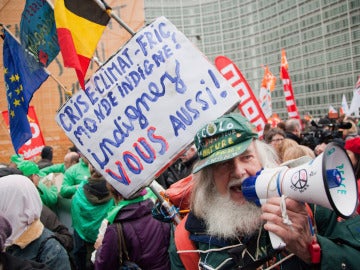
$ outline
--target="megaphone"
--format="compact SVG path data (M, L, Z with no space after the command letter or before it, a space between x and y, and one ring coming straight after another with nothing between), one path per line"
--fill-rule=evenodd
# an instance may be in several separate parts
M312 204L316 204L332 210L339 216L346 219L353 215L357 206L358 198L357 184L352 165L350 160L347 154L343 148L337 144L332 142L327 145L323 153L310 161L297 167L291 168L287 166L282 166L275 168L261 170L255 176L251 176L245 179L242 184L242 191L245 198L249 201L255 202L259 206L266 202L266 198L277 197L284 195L295 200ZM272 244L275 249L284 247L285 243L280 239L272 240Z

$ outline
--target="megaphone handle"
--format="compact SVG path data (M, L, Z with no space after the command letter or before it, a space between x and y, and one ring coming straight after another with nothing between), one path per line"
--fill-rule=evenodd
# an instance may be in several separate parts
M270 239L272 244L272 247L275 249L280 249L285 247L286 245L284 241L277 235L275 233L269 232ZM284 223L291 226L292 223L287 214L286 203L285 201L287 196L286 196L283 194L282 193L280 206L282 214L283 222Z
M283 240L279 236L272 232L269 232L269 235L273 249L281 249L285 247L286 245Z

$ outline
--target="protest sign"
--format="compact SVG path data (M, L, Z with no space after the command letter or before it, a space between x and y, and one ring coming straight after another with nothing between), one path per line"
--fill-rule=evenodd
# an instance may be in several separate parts
M169 21L164 17L160 17L137 33L88 80L85 86L85 91L79 91L61 108L56 117L57 122L71 140L99 172L127 199L138 190L150 184L156 175L187 146L192 142L197 130L207 123L236 107L240 97L206 57Z

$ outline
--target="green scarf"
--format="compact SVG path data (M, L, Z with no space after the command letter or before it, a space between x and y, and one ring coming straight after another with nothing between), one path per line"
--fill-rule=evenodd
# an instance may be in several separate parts
M145 195L137 197L133 199L129 200L124 200L120 201L117 205L113 206L108 213L107 217L105 218L108 220L109 224L112 224L119 211L126 206L136 203L144 201L148 199L153 199L154 203L157 199L157 198L150 188L146 188L147 193Z

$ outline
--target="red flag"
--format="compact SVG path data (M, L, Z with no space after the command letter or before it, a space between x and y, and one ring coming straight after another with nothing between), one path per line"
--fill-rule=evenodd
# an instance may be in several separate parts
M91 59L104 30L110 19L109 15L93 0L57 0L55 3L54 11L60 49L62 54L65 66L75 68L80 85L83 90L85 89L85 76Z
M238 106L240 111L256 128L259 134L259 137L262 138L265 125L267 121L259 104L252 90L244 77L238 68L231 60L224 56L218 56L215 60L215 64L220 73L226 78L238 93L241 99L241 101Z
M300 120L300 116L298 112L297 106L296 104L291 81L288 72L287 68L288 66L286 57L285 50L282 50L281 69L280 76L282 80L283 85L286 104L289 118L293 118L298 119Z

